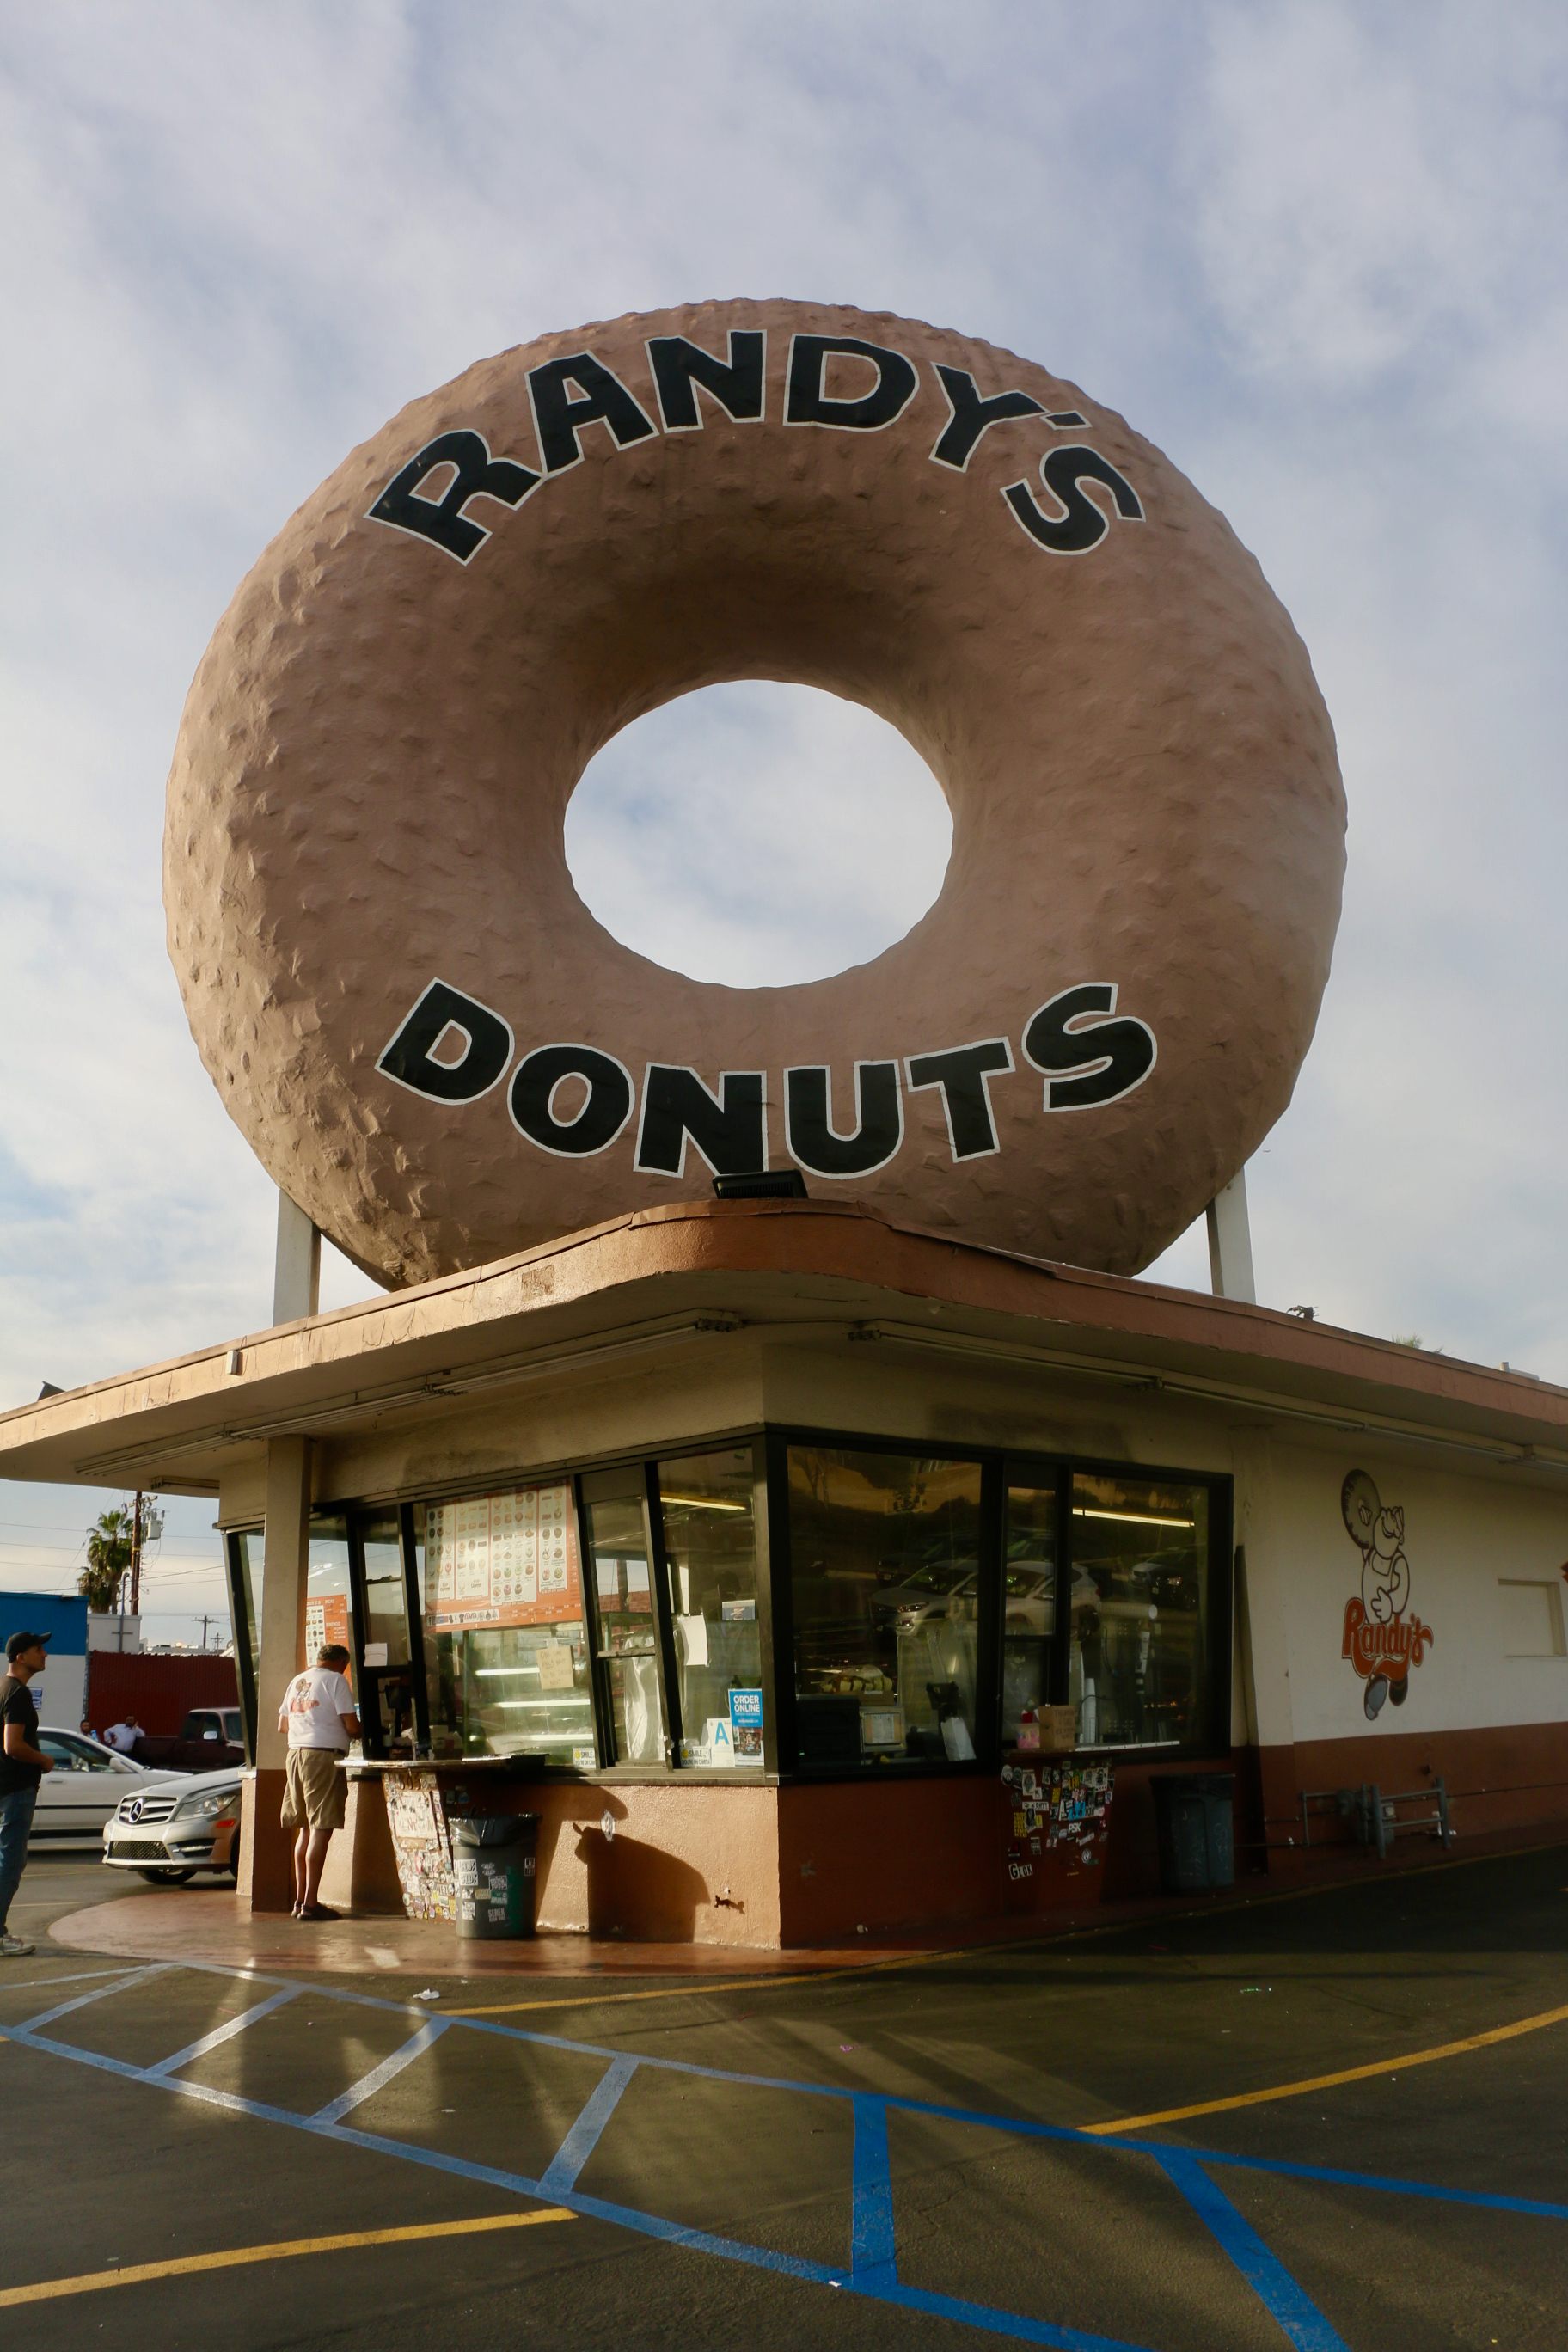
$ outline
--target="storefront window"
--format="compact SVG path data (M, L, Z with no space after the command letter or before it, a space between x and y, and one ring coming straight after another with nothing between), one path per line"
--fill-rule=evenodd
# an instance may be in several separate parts
M225 1539L236 1659L247 1758L254 1762L257 1736L258 1696L265 1556L264 1532L259 1527L230 1532Z
M1037 1747L1039 1711L1050 1702L1057 1610L1057 1491L1054 1484L1008 1485L1005 1553L1003 1568L1002 1629L1003 1688L1002 1736L1005 1746Z
M416 1736L407 1606L398 1517L394 1510L366 1515L359 1523L364 1589L362 1660L358 1684L359 1714L365 1727L365 1752L377 1757L411 1755Z
M757 1611L753 1497L755 1469L750 1446L664 1461L658 1465L663 1543L668 1570L685 1762L700 1767L762 1767L763 1759L763 1691Z
M803 1765L884 1766L922 1761L968 1761L974 1754L981 1471L974 1462L793 1445L787 1450L797 1749Z
M607 1687L616 1763L662 1765L668 1760L658 1672L658 1645L641 1474L616 1473L584 1482L601 1656Z
M341 1514L316 1514L310 1518L302 1666L314 1664L320 1648L329 1643L353 1651L347 1519Z
M1071 1508L1072 1611L1069 1696L1077 1710L1079 1744L1084 1748L1172 1746L1202 1738L1205 1717L1208 1493L1202 1486L1079 1474L1073 1478Z
M235 1629L237 1650L242 1643L249 1660L252 1688L258 1681L265 1565L265 1538L262 1528L243 1529L231 1536L232 1556L237 1566L237 1590L234 1598L237 1614Z
M565 1482L429 1505L416 1517L433 1749L437 1753L528 1755L552 1762L591 1767L595 1760L590 1675L580 1563L570 1486Z

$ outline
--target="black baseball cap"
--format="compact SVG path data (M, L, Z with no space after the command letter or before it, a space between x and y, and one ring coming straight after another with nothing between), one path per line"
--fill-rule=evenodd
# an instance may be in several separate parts
M34 1647L47 1645L52 1638L50 1633L22 1631L10 1635L6 1644L6 1661L14 1664L19 1656Z

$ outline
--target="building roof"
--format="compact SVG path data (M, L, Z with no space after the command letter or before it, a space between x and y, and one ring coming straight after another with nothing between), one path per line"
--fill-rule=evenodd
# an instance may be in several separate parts
M461 1274L241 1337L0 1413L0 1477L213 1493L221 1465L277 1434L328 1434L449 1407L450 1399L640 1353L649 1360L699 1335L737 1330L784 1335L806 1325L898 1349L935 1348L1258 1408L1269 1415L1447 1445L1547 1473L1568 1471L1568 1389L1253 1305L1025 1257L893 1223L853 1203L786 1201L685 1203L637 1213Z

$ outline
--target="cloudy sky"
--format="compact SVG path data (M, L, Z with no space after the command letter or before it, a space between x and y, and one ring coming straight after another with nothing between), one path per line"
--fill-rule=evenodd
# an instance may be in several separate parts
M1294 1105L1249 1170L1258 1278L1266 1302L1568 1381L1568 1083L1561 1039L1568 982L1563 381L1568 380L1568 18L1558 2L1238 5L881 0L668 0L658 9L530 0L51 2L0 13L6 467L0 877L0 1404L176 1353L267 1320L273 1199L192 1048L163 940L159 853L163 784L187 681L233 587L296 504L395 408L489 352L576 322L710 295L777 294L887 309L981 335L1046 362L1131 419L1227 514L1297 620L1336 722L1351 809L1349 890L1328 999ZM671 706L610 745L578 789L568 848L588 903L631 943L704 978L815 977L898 938L941 887L947 820L930 775L879 719L804 690L736 686ZM68 1584L86 1517L114 1496L0 1487L0 1588ZM149 1602L171 1637L219 1593L206 1507L174 1505ZM1204 1286L1202 1237L1189 1234L1153 1271ZM642 930L633 875L659 878L659 928ZM364 1288L341 1262L328 1270L329 1304Z

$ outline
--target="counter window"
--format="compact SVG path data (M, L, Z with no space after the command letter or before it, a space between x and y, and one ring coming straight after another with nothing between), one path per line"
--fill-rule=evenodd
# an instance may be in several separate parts
M668 1760L642 1477L636 1472L584 1481L601 1659L604 1668L615 1749L613 1763L664 1765Z
M797 1751L802 1765L884 1767L912 1762L967 1761L974 1756L981 1475L976 1462L794 1445L787 1450Z
M749 1446L661 1462L657 1468L683 1736L682 1760L691 1766L761 1768L763 1761L763 1690L757 1606L753 1503L755 1475L752 1449Z
M301 1667L314 1664L321 1647L331 1643L353 1652L350 1601L351 1583L347 1518L342 1513L314 1514L310 1524L307 1592Z
M407 1756L413 1752L416 1733L407 1603L399 1520L395 1511L376 1511L358 1518L357 1530L363 1582L363 1645L356 1687L366 1754L377 1757Z
M437 1753L528 1755L553 1762L591 1768L596 1760L582 1580L571 1487L564 1482L430 1505L416 1517L433 1747Z
M258 1693L265 1559L264 1529L253 1528L229 1532L225 1545L238 1683L248 1760L254 1761L257 1737Z
M1003 1568L1002 1647L1003 1684L1002 1736L1004 1746L1037 1746L1039 1711L1051 1702L1057 1610L1057 1487L1052 1484L1010 1484L1007 1491L1005 1553Z
M1077 1710L1079 1744L1084 1747L1165 1746L1202 1738L1206 1713L1206 1576L1209 1496L1200 1486L1079 1474L1073 1477L1071 1500L1072 1619L1068 1695Z

